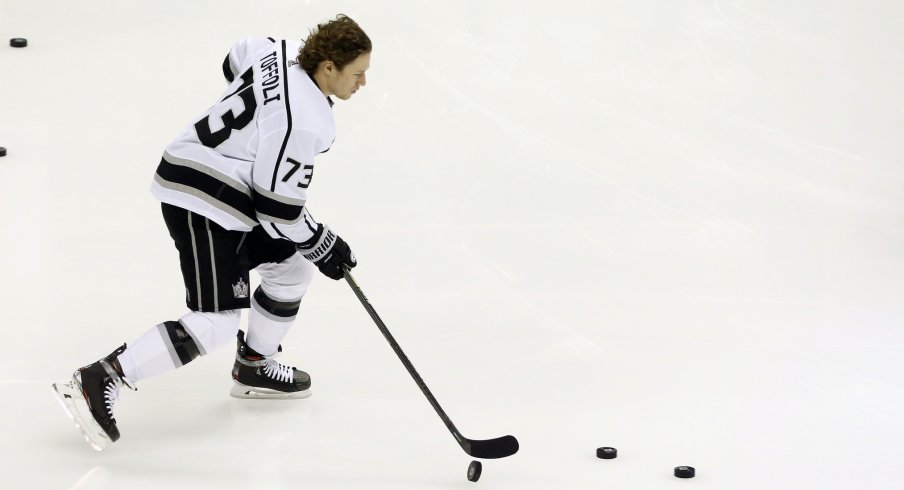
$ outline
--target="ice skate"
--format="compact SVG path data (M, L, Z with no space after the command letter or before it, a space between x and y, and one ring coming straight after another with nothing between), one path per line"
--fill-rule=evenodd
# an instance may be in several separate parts
M234 382L230 395L237 398L284 399L305 398L310 396L311 381L308 374L293 367L282 365L270 356L264 356L256 352L247 345L244 340L244 332L239 330L237 338L238 342L238 347L232 375Z
M112 365L117 356L125 350L126 345L124 344L106 357L89 365L76 370L68 383L61 382L52 384L53 390L65 411L81 431L88 444L97 451L101 451L119 439L120 435L113 413L115 403L118 399L120 388L124 385L133 390L137 390L125 377L120 375Z

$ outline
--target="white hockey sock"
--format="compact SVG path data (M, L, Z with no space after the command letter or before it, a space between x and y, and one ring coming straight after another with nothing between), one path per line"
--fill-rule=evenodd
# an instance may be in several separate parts
M117 357L126 378L133 383L174 370L201 356L233 341L238 330L240 315L239 309L214 313L192 312L185 315L177 322L165 322L150 329L132 343L128 344L127 349Z
M134 384L141 380L170 371L176 368L159 333L158 326L148 331L135 341L129 344L124 352L118 356L118 360L127 379Z
M255 268L261 277L261 285L256 289L252 299L246 341L250 348L263 355L269 356L276 353L280 344L287 334L293 323L298 311L300 303L314 277L315 266L296 252L284 261L277 263L264 263Z
M251 349L265 356L270 356L276 353L280 344L287 334L293 323L300 305L300 300L294 301L280 301L270 298L259 286L253 296L250 309L246 342Z

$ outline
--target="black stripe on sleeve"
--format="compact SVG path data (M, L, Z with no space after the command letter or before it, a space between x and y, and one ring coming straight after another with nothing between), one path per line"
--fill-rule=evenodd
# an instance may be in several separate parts
M257 213L291 223L300 220L305 207L291 204L284 203L258 193L255 196L254 202Z

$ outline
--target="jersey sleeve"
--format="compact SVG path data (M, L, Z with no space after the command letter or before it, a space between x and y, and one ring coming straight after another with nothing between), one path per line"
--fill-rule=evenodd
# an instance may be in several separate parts
M229 83L232 83L237 76L252 62L252 55L265 48L271 46L278 41L273 38L259 38L253 37L238 41L231 47L224 60L222 66L224 76Z
M253 169L253 185L256 217L265 231L272 237L287 239L297 243L301 249L314 248L325 235L325 226L315 221L307 208L307 191L313 177L314 167L314 160L318 146L317 136L313 133L303 130L294 130L290 132L274 131L267 135L262 135L258 152Z

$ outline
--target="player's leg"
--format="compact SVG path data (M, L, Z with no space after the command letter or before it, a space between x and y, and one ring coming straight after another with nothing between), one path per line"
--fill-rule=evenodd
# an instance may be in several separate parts
M54 390L91 445L99 451L120 437L112 409L123 385L133 389L135 383L176 369L207 353L229 344L239 328L240 308L248 308L248 279L249 261L246 253L243 258L238 252L244 233L225 230L201 216L173 206L163 205L164 219L178 251L186 290L186 303L191 311L176 321L167 321L149 329L134 342L122 346L104 358L77 370L69 383L54 383ZM233 284L240 286L233 291Z
M289 241L269 239L261 230L255 230L261 233L249 237L247 244L252 262L261 276L261 285L255 290L251 301L247 339L239 331L237 352L233 372L234 386L231 395L242 398L300 398L310 395L310 376L303 371L279 363L272 357L282 350L280 345L291 327L299 310L300 303L314 275L314 266L295 251L295 245Z
M207 218L174 206L162 204L163 216L178 252L186 294L186 305L191 311L176 321L167 321L150 329L122 353L120 360L125 376L135 382L165 373L185 365L194 359L229 344L238 332L241 315L240 310L249 306L249 279L250 261L242 246L246 233L224 229Z
M182 367L197 358L231 343L238 330L241 316L240 309L217 312L189 312L176 321L168 321L153 327L128 346L118 359L123 374L132 384Z
M265 355L274 355L293 324L299 310L301 301L314 277L315 266L296 252L280 262L266 262L259 265L255 269L260 275L261 283L254 293L251 302L247 340L249 346Z

